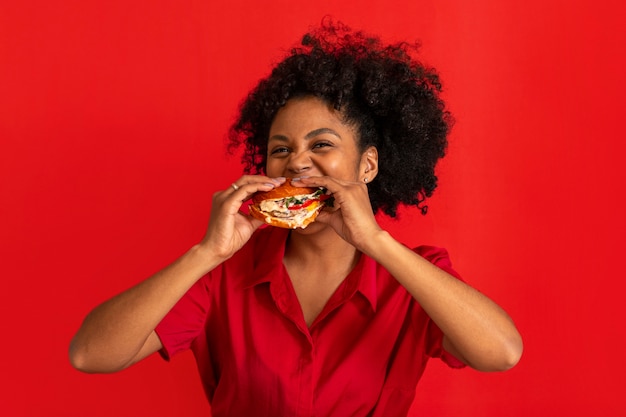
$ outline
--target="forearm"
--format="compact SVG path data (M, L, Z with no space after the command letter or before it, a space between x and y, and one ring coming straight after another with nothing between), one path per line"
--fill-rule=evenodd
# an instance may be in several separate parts
M90 312L71 342L70 349L70 360L75 368L88 372L113 372L124 368L139 354L149 336L161 320L193 284L200 278L220 263L220 259L203 250L199 246L195 246L176 261L153 276L124 292L103 303Z
M486 371L505 370L515 365L519 359L522 349L521 337L511 319L497 304L481 293L432 264L392 238L387 232L382 231L368 245L364 251L387 269L407 290L415 298L430 317L439 327L452 345L453 351L461 356L460 358L473 368Z

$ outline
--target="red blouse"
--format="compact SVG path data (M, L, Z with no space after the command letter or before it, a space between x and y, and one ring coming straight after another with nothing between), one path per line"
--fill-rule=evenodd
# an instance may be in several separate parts
M388 272L369 257L362 255L358 264L337 289L309 329L305 323L302 311L282 261L288 230L269 227L259 230L236 255L197 282L155 329L164 347L161 353L166 359L184 349L191 348L195 356L206 394L211 404L211 416L269 416L406 416L414 398L416 386L430 357L441 357L450 367L463 367L462 363L442 349L442 333L413 298ZM445 250L421 246L414 251L455 276Z

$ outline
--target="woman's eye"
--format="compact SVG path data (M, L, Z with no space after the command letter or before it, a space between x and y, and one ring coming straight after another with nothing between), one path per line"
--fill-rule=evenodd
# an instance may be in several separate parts
M332 146L332 144L328 142L322 141L324 142L318 142L313 145L314 150L315 149L318 149L326 147Z
M278 147L271 150L270 155L275 155L283 153L287 153L289 151L288 148L284 147Z

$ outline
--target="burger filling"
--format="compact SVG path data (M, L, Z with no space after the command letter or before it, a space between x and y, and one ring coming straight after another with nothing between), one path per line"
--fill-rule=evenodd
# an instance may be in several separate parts
M308 214L318 208L320 202L327 200L330 196L324 194L324 189L319 189L313 193L304 195L292 196L284 198L264 200L260 202L259 209L267 214L277 218L290 219L296 220L300 218L306 218Z

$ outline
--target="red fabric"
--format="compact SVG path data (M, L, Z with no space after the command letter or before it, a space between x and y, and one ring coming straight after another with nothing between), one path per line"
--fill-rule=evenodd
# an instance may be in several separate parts
M255 234L249 243L231 259L197 282L158 326L157 332L164 346L161 354L167 359L183 349L191 348L194 352L213 416L406 416L413 400L416 386L430 357L440 357L452 367L463 367L462 363L441 349L442 334L417 303L389 273L363 254L357 266L340 286L310 328L306 326L300 306L282 261L288 230L265 228ZM454 275L446 250L432 247L418 247L416 252Z

